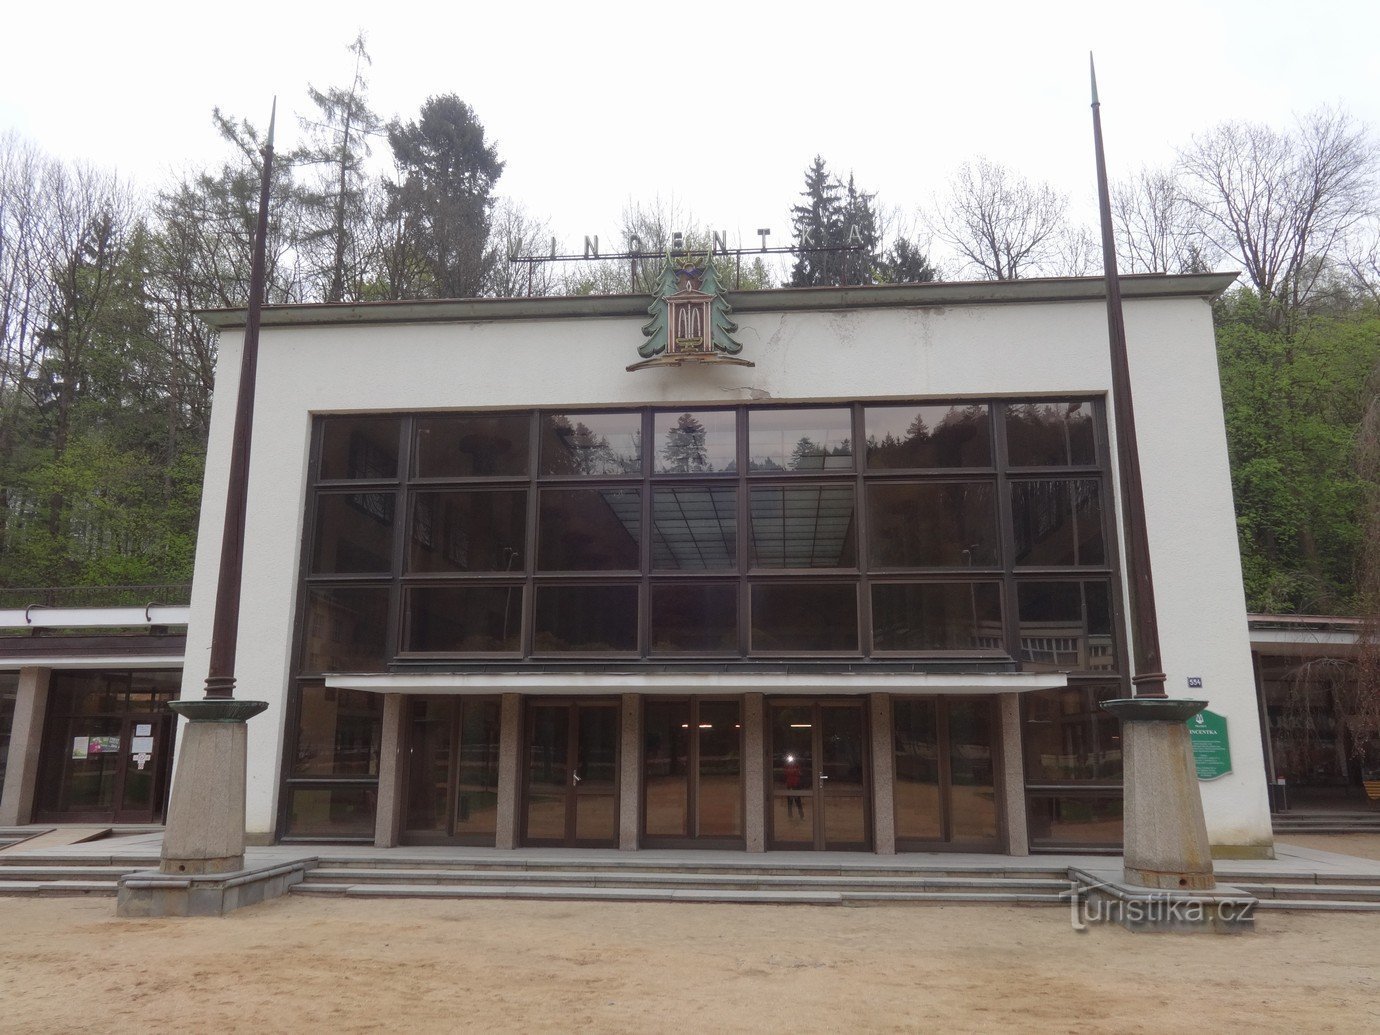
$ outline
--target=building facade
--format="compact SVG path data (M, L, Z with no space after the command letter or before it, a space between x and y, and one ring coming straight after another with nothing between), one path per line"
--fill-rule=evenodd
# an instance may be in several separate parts
M237 695L270 703L250 724L248 822L251 839L526 845L1013 852L1116 846L1120 838L1120 731L1096 702L1129 693L1104 301L1098 278L1000 283L746 292L730 295L733 338L737 361L638 363L648 298L596 297L267 308L264 313L250 477ZM1268 855L1270 828L1209 307L1229 276L1125 277L1126 313L1163 650L1171 693L1194 682L1229 725L1234 770L1201 784L1212 844L1225 855ZM243 312L209 314L223 334L182 694L199 697L206 670Z

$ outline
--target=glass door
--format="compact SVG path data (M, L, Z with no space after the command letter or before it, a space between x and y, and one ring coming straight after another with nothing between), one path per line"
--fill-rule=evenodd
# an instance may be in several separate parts
M616 848L618 831L618 706L607 702L543 702L530 702L527 715L525 764L526 776L523 839L526 844Z
M115 823L151 823L160 820L170 758L171 722L167 715L134 715L124 718L120 741L119 759L116 768Z
M893 723L895 830L897 845L901 850L996 850L1002 847L996 784L996 705L991 697L915 698L893 698Z
M862 705L854 702L775 702L770 705L771 780L769 818L771 847L781 849L830 850L866 850L870 843L870 812L866 728Z

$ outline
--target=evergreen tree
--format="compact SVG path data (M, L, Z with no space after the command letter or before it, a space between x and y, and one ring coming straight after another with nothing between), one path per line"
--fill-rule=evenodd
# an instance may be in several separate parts
M805 187L800 196L802 201L792 208L792 231L797 251L789 286L825 286L839 283L844 269L838 252L812 252L805 249L842 243L846 232L844 204L840 196L843 188L829 173L823 158L817 154L805 175Z
M406 124L394 120L387 132L397 169L397 179L386 185L389 236L384 265L386 298L416 297L453 298L478 296L498 255L489 242L494 185L505 167L471 108L455 94L431 97L424 103L417 120Z
M663 473L686 474L701 473L709 469L706 447L706 428L691 412L680 415L673 427L668 429L662 449Z

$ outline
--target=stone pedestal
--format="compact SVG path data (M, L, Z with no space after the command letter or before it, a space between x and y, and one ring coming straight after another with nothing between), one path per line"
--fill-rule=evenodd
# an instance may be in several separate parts
M172 701L170 708L188 720L181 738L181 749L171 793L159 872L167 874L194 875L240 871L244 866L247 745L247 720L268 708L267 702L232 700Z
M1177 891L1206 891L1215 887L1211 855L1186 721L1205 707L1206 701L1151 698L1109 700L1101 706L1120 720L1124 769L1124 878L1127 883L1147 888Z

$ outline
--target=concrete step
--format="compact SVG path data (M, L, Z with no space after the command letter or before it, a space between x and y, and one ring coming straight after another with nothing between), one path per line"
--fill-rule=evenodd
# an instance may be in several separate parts
M1218 872L1217 877L1220 882L1234 886L1257 885L1283 885L1316 886L1347 885L1362 887L1372 891L1380 890L1380 874L1312 871L1307 873L1233 869Z
M22 880L18 881L0 880L0 897L51 897L74 896L95 896L116 897L119 883L115 880L54 880L50 881Z
M1358 885L1350 884L1316 884L1310 883L1298 884L1276 883L1235 883L1233 886L1254 895L1262 901L1351 901L1380 903L1380 886L1373 884Z
M894 891L922 891L955 889L970 893L1036 892L1057 894L1070 888L1068 879L966 877L940 877L927 874L902 877L853 873L841 876L795 875L756 873L696 873L620 870L598 871L511 871L499 875L490 870L440 868L431 870L382 868L378 869L319 867L309 871L312 883L377 884L493 884L497 882L525 885L610 887L617 886L658 887L692 887L747 890L766 889Z
M1057 894L1005 894L945 892L886 893L821 890L712 889L700 888L562 886L503 884L480 885L428 884L319 884L309 880L291 887L290 894L363 898L473 899L516 899L536 901L611 901L767 904L858 905L896 903L966 904L995 903L1035 905L1062 905L1063 899Z
M1374 825L1330 825L1273 827L1274 834L1287 840L1289 834L1332 835L1359 834L1380 834L1380 824Z
M55 852L25 852L0 854L0 879L13 867L54 866L86 868L104 866L118 866L130 869L156 868L160 861L158 853L118 854L78 854Z
M389 870L430 871L459 869L496 874L528 872L599 873L618 871L688 874L736 874L750 876L892 877L909 879L962 878L1067 880L1066 867L951 867L940 865L875 865L841 866L837 863L754 864L728 860L697 861L648 859L640 854L632 858L579 860L567 857L549 860L533 859L486 859L460 858L452 860L434 857L327 856L320 859L321 867L336 870Z
M1380 902L1364 901L1326 901L1271 899L1262 898L1257 901L1257 910L1380 913Z
M101 865L89 866L9 865L0 870L0 879L6 884L29 881L47 882L73 880L79 881L102 880L115 880L128 873L136 872L146 867Z

